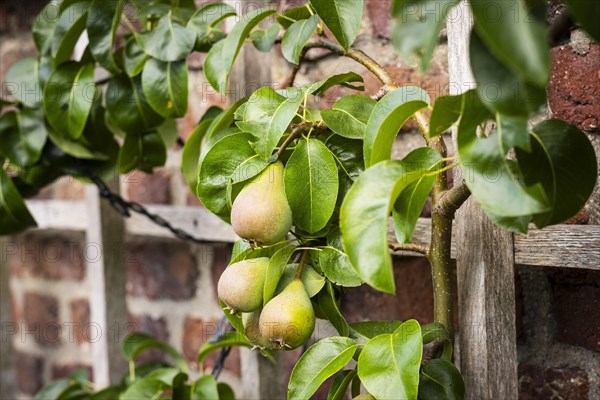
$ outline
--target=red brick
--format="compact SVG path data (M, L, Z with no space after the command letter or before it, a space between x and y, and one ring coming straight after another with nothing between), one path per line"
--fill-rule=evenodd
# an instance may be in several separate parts
M15 352L16 381L18 389L25 394L34 395L43 385L43 377L44 361L42 358L21 352Z
M84 259L78 238L49 231L47 232L31 232L14 237L14 241L8 244L6 248L12 273L18 276L28 275L53 280L63 279L82 280L85 275Z
M74 339L77 344L88 342L94 337L90 338L91 332L87 332L90 325L90 308L88 299L77 299L70 302L71 317L74 329Z
M522 363L519 367L519 400L537 400L541 399L556 400L585 400L589 399L589 389L590 385L587 373L579 368L546 368Z
M154 318L148 315L129 315L129 320L136 332L142 332L150 335L160 341L167 343L170 335L165 318ZM168 359L162 351L155 349L149 349L140 354L136 360L139 362L158 361L164 361Z
M195 257L187 243L164 241L146 241L127 244L126 248L127 280L127 290L130 295L137 296L145 296L152 299L168 298L178 300L192 298L196 292L196 283L199 273Z
M141 203L148 204L169 204L171 200L171 192L170 185L171 175L163 170L159 169L152 174L147 174L140 172L136 172L129 175L127 179L128 183L128 196L130 200Z
M583 130L590 131L600 131L600 44L591 43L588 54L577 54L570 45L553 48L551 52L553 60L552 72L548 90L548 101L553 117L565 120Z
M184 323L182 342L183 344L183 352L186 358L191 362L195 362L200 348L204 343L213 339L220 326L221 322L213 320L209 321L205 321L201 319L191 317L187 317ZM240 376L240 363L239 348L234 347L226 359L224 369L232 373L237 376ZM212 370L219 355L220 351L214 351L204 362L204 367Z
M21 334L22 340L33 340L43 346L47 345L51 346L55 346L60 344L62 333L62 327L59 322L58 316L59 310L58 301L55 297L32 292L27 292L24 296L24 304L23 317L28 331Z
M93 381L93 371L91 366L85 364L77 363L71 364L57 364L52 366L51 373L51 379L55 380L56 379L66 378L72 373L77 370L83 369L87 371L90 381Z
M557 326L557 338L560 342L567 343L572 345L584 347L596 352L600 352L600 312L600 287L588 286L579 286L564 284L557 284L554 289L554 297Z
M371 21L372 29L372 35L374 36L388 38L390 37L391 21L391 0L367 0L366 5L368 15Z

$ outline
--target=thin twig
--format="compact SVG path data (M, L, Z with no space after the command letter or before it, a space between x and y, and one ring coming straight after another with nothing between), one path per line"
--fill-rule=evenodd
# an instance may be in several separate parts
M429 248L428 244L418 243L403 243L393 242L389 241L389 248L395 251L405 251L419 253L425 255L427 255Z
M283 85L284 88L290 87L294 85L295 79L300 69L305 57L307 50L308 49L303 49L300 54L298 64L294 65L289 77L286 80Z
M470 197L471 193L466 184L462 182L441 194L436 205L433 208L432 212L452 218L456 212L466 200Z

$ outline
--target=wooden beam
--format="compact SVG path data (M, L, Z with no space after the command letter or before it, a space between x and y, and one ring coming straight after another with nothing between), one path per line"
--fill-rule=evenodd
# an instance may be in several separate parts
M10 238L5 236L0 236L0 335L0 399L12 399L16 398L14 357L13 354L13 336L17 331L16 321L13 321L12 314L12 298L10 290L10 273L8 261L8 257L10 242Z

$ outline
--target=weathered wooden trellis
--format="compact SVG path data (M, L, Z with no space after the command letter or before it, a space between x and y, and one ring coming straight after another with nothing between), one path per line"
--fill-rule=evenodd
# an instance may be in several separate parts
M455 224L453 257L457 259L460 366L465 379L468 399L514 399L518 397L515 317L514 264L600 270L600 225L560 225L532 231L527 235L513 235L499 229L488 220L473 200L469 200L459 212ZM28 205L41 229L71 230L85 232L87 242L102 252L99 257L88 258L87 271L90 290L91 320L99 324L103 332L109 332L110 326L116 323L126 327L125 272L123 244L125 233L143 236L170 237L170 233L139 216L124 221L108 204L100 199L95 187L86 188L85 201L29 201ZM468 37L472 20L464 0L452 12L447 25L451 92L459 93L469 89L474 81L470 73L468 58ZM199 238L219 242L233 242L236 238L230 227L204 209L196 207L149 206L150 211L177 222L178 226ZM247 350L242 352L242 376L244 391L242 398L285 398L282 371ZM240 55L231 79L234 96L247 95L261 85L271 82L269 55L261 53L259 58L253 48L245 47ZM105 333L98 342L92 343L94 377L99 388L118 380L127 367L120 355L120 343ZM11 382L14 374L10 367L11 340L3 340L0 344L2 375L0 379L0 399L13 398ZM6 257L0 257L0 296L2 324L8 324L11 312ZM431 222L427 219L420 219L415 232L415 241L425 242L429 240ZM111 189L118 191L118 182L114 182Z

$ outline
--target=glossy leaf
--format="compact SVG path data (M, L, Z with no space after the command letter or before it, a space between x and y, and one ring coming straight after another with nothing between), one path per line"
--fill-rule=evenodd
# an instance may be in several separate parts
M526 82L503 64L493 55L483 42L474 29L471 34L469 51L472 71L477 84L477 89L480 99L490 110L507 115L526 117L530 114L539 112L540 108L546 104L546 87L538 87Z
M346 254L342 251L334 247L328 246L323 248L319 255L319 265L326 277L331 281L341 286L348 287L354 287L362 285L362 281L351 264Z
M89 41L90 50L96 61L106 69L113 72L117 72L118 68L113 55L113 48L115 40L115 33L121 21L121 16L124 6L124 0L93 0L92 4L88 11L87 24L87 30Z
M458 3L458 0L395 0L393 13L396 17L393 27L392 40L394 45L400 52L406 60L410 61L412 56L415 55L420 59L421 71L427 70L438 42L440 32L445 22L450 9Z
M69 4L61 13L57 21L53 32L52 33L51 54L54 59L55 65L59 65L64 62L70 59L73 52L74 48L86 25L87 17L87 11L89 3L85 1L79 1L62 4Z
M50 124L56 131L76 139L81 136L95 97L94 64L81 64L74 62L67 62L57 67L50 77L44 91L44 112Z
M502 153L507 154L510 149L514 147L518 147L529 152L531 146L530 143L530 138L528 130L528 118L521 116L509 116L496 113L496 125Z
M366 170L357 180L348 193L341 207L340 226L343 236L344 247L351 263L365 282L378 290L389 293L395 293L394 275L388 247L387 230L388 217L392 207L398 197L409 185L422 177L423 169L429 169L429 165L417 165L414 159L407 163L401 161L391 160L381 162ZM423 153L423 162L429 159L428 155L431 150L424 148L415 150Z
M325 284L325 278L316 271L311 265L305 264L302 271L301 280L309 298L316 296L323 288ZM294 279L299 265L295 263L293 264L288 264L280 279L275 292L277 294L281 293Z
M353 43L359 31L363 9L363 0L355 0L351 1L341 0L311 0L310 2L319 16L331 31L337 40L344 49L348 50Z
M401 321L364 321L362 322L352 323L349 325L350 329L350 337L358 343L364 344L374 337L384 334L391 334L395 332L402 323Z
M196 40L196 35L191 31L174 21L171 11L169 13L161 17L156 27L150 31L139 35L139 42L141 46L147 54L156 59L163 61L177 61L185 59L193 50Z
M191 400L219 400L219 394L216 380L214 376L210 375L204 375L194 382L191 392Z
M199 168L200 164L199 164L202 141L209 127L213 120L211 119L206 119L198 124L194 129L186 141L185 145L182 152L182 159L181 164L182 172L186 181L194 193L198 185Z
M331 135L325 139L325 144L332 153L338 165L338 175L339 183L338 198L336 204L336 208L340 206L348 191L358 177L364 170L363 145L363 141L356 139L350 139L337 135Z
M141 379L135 381L120 397L123 400L128 400L151 399L158 398L163 392L171 387L174 380L181 373L179 369L171 368L163 368L153 371Z
M231 184L232 178L240 164L257 155L249 142L254 139L250 133L237 133L225 137L212 146L201 163L200 172L198 183L197 193L204 206L224 221L229 222L232 202L231 195Z
M42 103L42 97L41 86L38 78L39 74L40 60L34 57L27 57L21 59L11 66L7 73L5 85L10 92L13 98L22 103L27 107L36 108Z
M501 146L502 139L498 137L499 132L493 132L485 138L479 138L476 133L481 124L492 117L474 92L470 91L464 95L463 115L459 124L457 138L459 158L462 162L461 167L466 184L485 212L500 217L518 217L545 212L550 210L541 185L536 185L525 188L518 181L511 163L506 159ZM509 229L513 226L504 226Z
M266 29L262 29L256 30L251 33L250 37L255 48L263 52L270 52L276 42L281 26L276 23L270 26Z
M166 147L160 135L155 131L151 131L145 133L133 132L129 132L126 136L119 154L119 159L118 164L120 173L125 174L135 169L151 174L154 167L163 166L166 161Z
M564 0L569 10L575 18L575 19L581 26L596 42L600 42L600 26L598 23L597 16L600 15L600 3L596 1L580 0Z
M546 29L543 22L535 19L528 12L525 0L482 0L470 2L474 18L475 28L483 41L497 58L511 70L526 81L531 82L541 87L546 87L550 72L550 58L546 33Z
M397 89L389 93L382 98L373 109L367 124L364 140L364 152L365 166L368 167L382 161L390 158L392 146L396 136L404 123L416 112L426 107L430 101L427 92L418 87L410 86L405 86Z
M331 282L326 282L325 286L319 293L316 298L316 304L318 307L318 313L331 322L340 335L346 337L349 333L349 328L347 323L340 311L334 288Z
M195 33L196 39L194 49L197 51L207 52L217 42L226 36L218 26L225 19L236 14L234 7L228 4L222 3L213 3L206 5L195 12L191 17L187 23L187 29Z
M144 51L142 47L138 44L138 38L134 35L128 39L123 51L123 63L124 69L126 73L129 77L133 77L139 74L143 69L145 63L149 57Z
M24 108L19 110L6 112L0 116L0 156L7 158L13 163L20 167L24 167L32 165L38 161L47 138L47 132L44 121L44 116L42 110L37 110L28 108Z
M298 361L293 369L288 387L288 400L297 399L301 400L310 398L316 391L324 381L343 368L352 358L356 350L357 346L355 342L348 338L342 337L329 337L318 342L309 348Z
M158 349L169 355L173 360L179 369L187 373L189 370L186 359L171 346L168 344L160 341L146 334L139 332L131 333L124 339L122 348L125 358L130 361L135 359L143 352L149 349Z
M266 273L265 282L263 292L263 306L267 304L274 296L279 282L285 270L289 260L296 248L296 245L292 245L290 244L277 251L271 258Z
M416 320L410 320L403 323L394 333L379 335L369 341L363 349L358 359L358 375L367 391L377 398L386 399L398 398L407 399L416 399L418 390L420 365L422 352L422 342L420 326Z
M167 148L171 147L176 143L179 138L179 133L177 124L177 120L173 118L166 118L163 123L156 128L157 131L164 143Z
M440 135L446 131L459 120L462 112L463 94L457 95L441 96L436 99L431 115L428 136L431 138Z
M423 366L420 377L419 390L419 399L426 400L436 400L441 399L456 400L460 400L464 399L465 393L464 383L461 375L457 368L451 362L440 359L431 359Z
M23 199L10 178L7 175L3 169L0 169L0 235L6 235L15 234L27 228L36 226L36 222L31 215L28 210Z
M343 97L334 104L331 109L322 110L321 115L328 127L334 132L344 137L355 139L363 139L369 118L373 109L377 103L375 100L368 96L358 95L352 95Z
M145 64L142 74L142 87L146 98L153 110L164 117L172 117L170 118L182 117L187 113L188 93L188 70L185 60L170 62L165 62L154 59L149 59Z
M345 73L333 75L319 82L312 84L308 84L308 91L313 94L318 95L322 94L332 87L339 85L350 89L357 90L364 90L364 86L351 85L350 83L361 82L361 84L364 80L362 76L354 72L349 72Z
M314 233L325 227L332 215L336 204L338 185L338 178L336 162L331 152L321 141L309 138L298 143L292 155L285 166L284 177L284 182L286 194L292 213L295 226L310 233Z
M442 158L440 154L427 148L420 148L410 153L403 161L407 163L414 163L417 167L423 169L423 175L404 189L396 200L393 211L394 230L397 239L399 243L410 243L416 224L434 183L435 177L434 175L427 176L428 169L434 169L439 165Z
M357 374L356 370L344 370L338 374L332 384L328 393L327 400L343 400L351 381L355 378Z
M303 99L303 96L296 96L290 99L279 94L269 87L264 87L259 89L249 98L244 111L243 120L236 123L241 130L251 133L259 139L254 145L255 150L262 158L266 160L270 158L281 137L294 117Z
M106 106L111 118L119 128L127 133L143 131L149 131L162 123L164 119L150 107L142 89L141 76L131 78L123 74L112 78L108 85L106 96Z
M576 214L585 204L595 187L597 176L597 161L593 147L585 134L562 120L547 120L536 125L532 130L532 150L530 154L517 148L517 157L525 183L530 185L539 182L542 186L550 203L551 209L545 213L534 215L533 221L539 228L562 222Z
M36 17L32 27L33 39L37 48L42 55L46 55L49 51L51 46L56 25L59 19L59 7L60 1L54 0L48 3Z
M216 340L211 340L207 341L200 347L199 352L197 358L197 362L201 365L204 361L211 353L224 347L242 346L252 348L253 346L244 336L236 332L229 332L224 334Z
M300 20L309 18L312 14L311 11L310 6L307 2L307 4L289 8L282 14L277 15L277 19L278 23L286 29L294 23Z
M318 25L319 19L317 15L313 15L307 19L300 20L288 27L282 39L281 46L283 56L290 62L297 65L299 62L300 55L306 43L310 38Z
M235 395L232 388L227 384L223 382L219 382L218 384L217 382L218 398L220 400L235 400Z
M220 41L212 47L208 53L204 63L204 73L211 86L220 93L224 93L227 87L228 76L234 61L245 39L253 28L261 22L265 18L275 12L274 10L267 10L258 8L253 10L241 18L224 40Z

